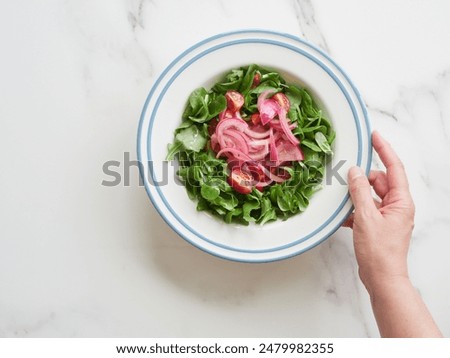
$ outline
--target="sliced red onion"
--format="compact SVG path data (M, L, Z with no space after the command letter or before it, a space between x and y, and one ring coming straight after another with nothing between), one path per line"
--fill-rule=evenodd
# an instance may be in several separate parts
M227 147L229 148L224 148L219 151L216 156L216 158L219 158L222 154L227 153L231 153L237 159L249 161L250 161L254 160L246 154L239 150L235 148L233 148Z
M274 132L274 142L276 143L280 140L287 140L283 133L277 130L277 131Z
M261 123L264 125L268 123L276 116L278 112L281 107L279 105L275 100L269 99L267 100L266 100L262 103L260 113Z
M253 152L249 152L249 154L248 154L254 161L258 161L262 160L267 156L269 152L269 148L267 144L265 145L263 145L262 148Z
M225 118L218 123L216 129L216 133L219 137L219 139L222 134L223 136L223 131L228 128L233 127L238 130L242 132L244 132L247 127L248 129L248 126L246 122L238 119L232 118Z
M271 127L275 129L282 130L282 128L279 120L273 120L269 123ZM291 130L297 127L297 123L289 123L289 129Z
M246 130L245 128L245 133L249 136L253 138L261 139L263 138L267 138L270 130L262 132L258 132L253 130L249 128L247 128Z
M259 95L257 102L257 107L259 112L261 112L261 108L263 103L267 98L269 96L275 92L275 90L271 89L264 91Z
M249 145L254 147L257 146L265 146L269 144L269 139L262 139L260 140L253 140L248 143Z
M247 140L242 133L242 132L235 130L231 129L227 129L223 131L223 135L226 136L231 137L233 138L237 148L239 149L246 154L247 154L249 150L249 146L248 145Z
M274 90L267 90L262 92L258 98L257 105L258 110L260 114L261 122L264 125L271 121L277 114L280 108L280 106L275 100L271 99L267 99L267 97L275 92Z
M262 153L253 154L249 154L254 161L258 161L262 160L267 156L267 152L264 153L260 152Z
M273 131L274 130L270 129L269 143L270 153L270 159L271 161L278 162L279 158L278 154L278 150L277 150L273 133Z
M216 149L217 157L226 156L228 164L241 166L245 162L256 162L257 167L261 170L261 179L265 176L266 180L258 182L257 188L261 188L269 185L274 182L281 183L288 179L273 173L261 163L269 160L278 167L284 161L303 160L304 156L299 146L299 141L291 131L298 125L289 122L286 110L279 105L274 99L268 97L276 91L268 90L260 94L257 105L262 122L257 125L250 125L242 119L239 111L234 113L229 110L225 110L219 114L220 120L211 136L211 147ZM278 119L274 120L277 115Z
M304 156L299 146L288 141L280 141L276 146L278 154L278 160L279 162L283 162L300 161L304 159Z
M280 121L281 127L287 138L291 143L299 145L299 140L294 136L292 132L289 128L289 125L287 121L285 109L281 108L281 106L279 112L278 110L278 114Z

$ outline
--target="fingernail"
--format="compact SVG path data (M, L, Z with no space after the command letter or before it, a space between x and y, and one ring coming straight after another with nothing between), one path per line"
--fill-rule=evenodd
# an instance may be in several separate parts
M359 167L355 166L351 168L350 169L348 173L348 179L351 180L352 180L360 176L363 176L364 174L363 170Z

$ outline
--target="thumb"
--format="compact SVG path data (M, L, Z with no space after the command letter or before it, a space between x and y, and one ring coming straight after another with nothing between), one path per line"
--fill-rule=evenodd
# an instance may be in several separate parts
M348 179L349 191L356 210L360 209L369 210L377 210L373 200L371 192L371 187L367 178L364 174L363 170L358 167L351 167L348 173Z

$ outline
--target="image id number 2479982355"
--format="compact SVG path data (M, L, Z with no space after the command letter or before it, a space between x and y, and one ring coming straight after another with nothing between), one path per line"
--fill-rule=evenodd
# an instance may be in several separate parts
M333 343L272 343L268 344L260 343L259 346L259 353L268 353L272 354L281 353L301 353L309 354L322 353L333 353L334 351Z

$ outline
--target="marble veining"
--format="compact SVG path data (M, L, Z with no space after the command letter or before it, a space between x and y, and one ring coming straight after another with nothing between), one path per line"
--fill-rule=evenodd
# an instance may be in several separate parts
M132 28L133 32L135 31L137 26L144 30L143 17L144 0L140 0L137 6L137 10L135 11L129 11L128 14L128 19Z
M322 48L326 52L331 55L331 53L325 38L322 33L319 26L316 21L315 16L315 12L313 3L309 0L291 0L294 11L301 33L301 37L313 43Z
M404 162L416 206L416 224L409 257L411 278L447 337L450 333L448 262L450 222L448 207L450 200L450 54L447 49L450 42L449 2L442 0L430 2L381 1L370 3L353 0L334 2L323 0L206 0L56 1L40 2L3 2L0 6L0 38L4 55L1 60L0 152L2 156L0 224L0 337L378 337L367 293L359 279L350 230L342 228L323 244L297 257L275 263L256 265L228 262L203 253L178 237L157 214L137 178L137 168L131 167L131 186L102 187L104 162L114 160L122 163L126 151L134 160L137 125L142 106L155 79L176 56L196 42L218 33L251 28L267 29L298 36L319 46L344 68L363 96L374 129L379 130L392 144ZM378 156L374 155L372 168L383 169Z

